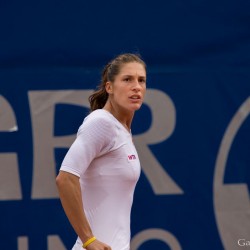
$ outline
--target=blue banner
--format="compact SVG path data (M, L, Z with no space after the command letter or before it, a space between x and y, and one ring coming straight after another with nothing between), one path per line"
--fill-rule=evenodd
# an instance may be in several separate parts
M224 249L237 249L238 239L248 240L249 234L249 138L250 88L248 75L237 72L223 72L167 73L162 71L154 72L149 69L147 94L142 109L136 113L133 126L134 140L140 156L143 171L136 189L132 215L132 249ZM55 178L65 153L74 139L77 130L88 111L88 103L87 98L93 89L97 80L98 72L59 70L26 70L0 73L6 80L1 87L0 101L1 105L0 161L1 169L0 181L1 185L0 204L2 213L1 224L1 249L70 249L76 237L67 220L60 203L55 185ZM78 76L78 80L72 80L73 74ZM26 83L15 84L20 79Z

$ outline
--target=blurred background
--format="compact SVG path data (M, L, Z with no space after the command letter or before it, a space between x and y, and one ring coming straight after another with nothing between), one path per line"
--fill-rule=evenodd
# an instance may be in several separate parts
M55 179L64 156L75 137L78 128L88 112L88 96L99 83L103 66L116 55L126 52L139 53L147 64L147 95L141 110L136 113L132 130L143 170L135 192L131 224L132 233L131 250L225 250L246 249L250 244L250 117L250 2L246 0L182 0L156 1L143 0L93 1L79 0L68 1L62 0L25 1L1 0L0 5L0 250L69 250L77 239L62 209L55 185Z

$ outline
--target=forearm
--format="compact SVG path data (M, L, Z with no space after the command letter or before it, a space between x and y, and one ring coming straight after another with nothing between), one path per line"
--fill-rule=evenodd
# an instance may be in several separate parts
M90 238L93 236L92 232L86 217L84 211L82 203L82 198L80 185L78 177L68 173L61 171L60 172L56 179L56 183L58 188L60 199L65 212L71 224L75 231L82 241L82 242L86 242Z

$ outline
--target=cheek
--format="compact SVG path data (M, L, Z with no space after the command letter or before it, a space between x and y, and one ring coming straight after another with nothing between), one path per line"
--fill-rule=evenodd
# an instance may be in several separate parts
M124 101L126 97L125 92L120 90L116 91L115 91L113 95L113 100L114 98L115 102L120 103L120 102L124 102Z
M142 92L143 98L146 92L146 86L144 86L142 90Z
M115 98L124 98L125 97L127 92L128 92L127 88L123 87L118 87L116 88L115 88L113 93L114 93Z

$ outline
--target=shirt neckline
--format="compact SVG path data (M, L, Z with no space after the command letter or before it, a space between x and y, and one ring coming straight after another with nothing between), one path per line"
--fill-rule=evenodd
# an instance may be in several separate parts
M99 109L103 111L105 111L103 112L110 114L108 115L112 117L112 119L114 119L117 124L131 136L132 136L131 128L129 132L124 126L113 114L108 111L104 109Z

